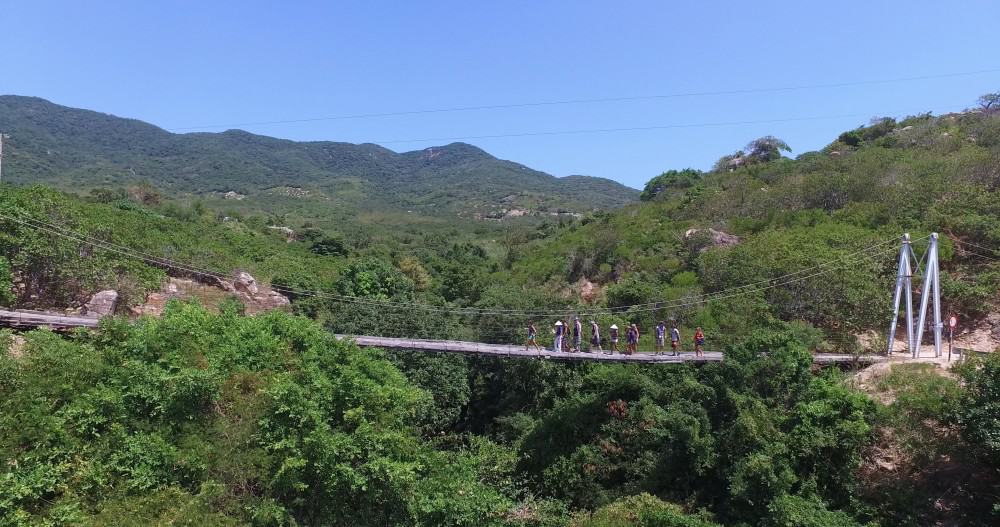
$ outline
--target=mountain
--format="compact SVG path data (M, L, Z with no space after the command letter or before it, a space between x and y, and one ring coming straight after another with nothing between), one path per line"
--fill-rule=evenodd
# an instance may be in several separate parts
M0 95L0 128L11 135L5 155L5 181L21 184L42 183L74 191L99 187L121 187L148 181L165 192L214 197L247 197L268 201L275 193L358 211L391 210L440 215L496 218L525 211L543 214L578 213L621 206L638 199L638 191L607 179L578 176L558 178L514 162L499 159L474 146L460 142L401 154L374 144L354 144L328 141L298 142L231 130L220 133L172 133L142 121L58 105L40 98Z

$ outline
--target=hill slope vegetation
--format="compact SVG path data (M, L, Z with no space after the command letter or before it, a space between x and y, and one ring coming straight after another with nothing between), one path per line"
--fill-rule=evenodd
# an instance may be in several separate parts
M169 193L189 193L211 198L231 191L246 196L260 208L267 208L268 201L288 195L313 202L313 208L339 208L358 213L382 210L454 217L457 213L467 217L500 216L512 208L544 213L581 212L619 206L636 200L639 192L606 179L579 176L557 178L513 162L498 159L464 142L399 154L377 145L334 142L294 142L233 130L220 133L175 134L141 121L57 105L39 98L0 95L0 128L12 135L5 153L6 179L14 183L42 183L70 190L123 187L147 182Z

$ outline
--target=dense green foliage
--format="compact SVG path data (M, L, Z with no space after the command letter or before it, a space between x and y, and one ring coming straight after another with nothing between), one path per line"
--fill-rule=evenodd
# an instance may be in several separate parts
M6 463L0 478L0 524L33 526L44 521L100 523L100 519L128 509L136 522L161 522L173 517L203 518L197 524L287 524L293 521L311 525L476 525L503 512L508 504L499 485L492 487L478 480L504 467L478 465L472 453L495 448L482 443L455 453L438 453L418 438L410 424L429 401L388 363L349 345L338 343L310 322L280 314L244 318L230 311L214 316L196 307L175 304L162 318L129 325L117 321L106 324L100 334L81 334L68 340L46 332L31 333L22 360L3 356L0 395L0 456Z
M72 308L97 289L116 288L132 306L171 275L198 278L199 271L153 261L160 256L229 276L241 269L288 294L298 316L276 313L245 317L236 301L224 301L214 312L175 302L160 319L107 320L99 331L60 336L43 331L28 332L24 344L0 332L0 458L0 525L71 524L372 525L556 527L683 526L857 527L870 525L993 524L1000 515L1000 434L996 404L1000 375L996 356L968 361L953 379L919 363L893 367L861 392L847 374L812 369L812 351L882 352L885 340L857 338L868 330L885 331L900 232L911 232L919 255L930 231L941 232L944 308L969 326L996 310L1000 273L992 252L1000 243L1000 115L986 111L881 120L846 132L824 150L785 159L788 145L770 136L752 142L713 171L668 171L648 182L640 204L541 222L456 222L446 230L423 228L433 215L420 208L389 236L364 229L364 220L317 217L293 189L269 196L293 212L263 217L248 200L241 201L253 215L219 213L218 202L173 199L183 177L115 191L118 179L82 198L41 187L0 187L0 302L18 307ZM113 163L186 158L177 144L157 141L202 141L228 174L251 151L254 164L319 177L300 156L355 152L336 166L354 179L378 175L398 184L402 173L380 173L393 163L414 163L449 185L391 206L467 199L451 192L470 164L496 162L464 145L399 155L370 146L282 143L282 166L270 140L238 133L175 136L128 121L128 138L113 134L106 144L60 144L80 159L58 158L37 170L57 176L98 173L90 163L128 143L136 148ZM330 332L523 344L526 324L534 318L542 345L552 345L551 324L594 310L601 328L635 322L644 331L640 350L649 350L651 329L659 319L677 322L688 350L693 327L706 329L710 349L725 351L725 362L697 367L564 363L361 350L331 337ZM84 117L112 129L120 120L63 109L29 130L55 130ZM364 200L369 184L338 179L336 190ZM108 249L102 239L153 256L142 261ZM38 220L84 234L85 238L59 237ZM41 133L28 142L57 140Z

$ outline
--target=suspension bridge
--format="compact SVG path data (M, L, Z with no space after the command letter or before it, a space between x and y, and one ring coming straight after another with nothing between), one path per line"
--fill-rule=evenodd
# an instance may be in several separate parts
M690 352L682 352L677 355L640 352L630 355L598 351L590 352L558 352L548 349L527 349L523 346L448 340L417 339L337 334L336 339L351 341L362 347L424 352L449 353L523 359L544 359L569 361L622 362L656 364L717 362L723 360L723 353L707 351L700 355ZM66 331L78 328L98 328L101 320L95 317L70 316L27 310L0 310L0 325L21 329L44 328L59 331ZM857 363L867 364L887 360L881 356L838 354L814 354L814 362L818 364Z
M504 309L462 308L414 303L392 302L368 298L352 297L321 291L304 291L272 286L276 292L301 296L313 296L370 310L373 321L369 331L338 335L338 339L354 341L358 346L409 351L490 356L509 358L578 361L650 363L704 363L724 360L722 352L708 351L703 353L657 354L646 351L632 354L528 349L523 345L511 345L510 330L524 324L524 320L569 319L574 315L592 317L628 317L640 313L676 313L709 302L787 286L832 272L894 249L898 240L886 240L845 255L835 261L828 261L781 276L721 291L699 295L674 302L655 302L612 308L586 308L578 312ZM934 332L935 356L940 356L942 327L938 275L938 235L934 233L921 239L930 239L923 259L917 259L909 233L903 236L899 248L899 263L893 302L895 310L889 330L889 348L884 355L863 355L824 353L814 354L814 363L821 364L881 362L890 357L902 306L905 313L906 349L916 359L925 327ZM481 337L489 342L390 337L381 336L378 325L389 317L392 310L398 310L402 318L416 311L481 320L493 316L496 334L490 335L488 326L480 328ZM25 226L139 260L151 265L185 274L223 280L227 275L168 260L37 220L23 220L0 214L1 217ZM23 329L42 327L63 331L79 328L99 328L98 318L32 311L0 309L0 325ZM915 309L913 298L914 278L922 278L919 309Z

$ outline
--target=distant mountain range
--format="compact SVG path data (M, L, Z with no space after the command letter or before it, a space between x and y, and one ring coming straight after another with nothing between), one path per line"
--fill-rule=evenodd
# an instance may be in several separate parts
M8 95L0 97L0 129L11 135L4 153L4 181L19 184L42 183L73 191L102 187L122 187L148 181L165 192L219 197L226 194L251 198L279 194L321 199L336 206L483 217L537 213L581 212L616 207L638 200L639 191L607 179L582 176L556 177L513 162L499 159L474 146L460 142L401 154L374 144L355 144L329 141L299 142L257 135L235 129L219 133L176 134L142 121L58 105L40 98Z

